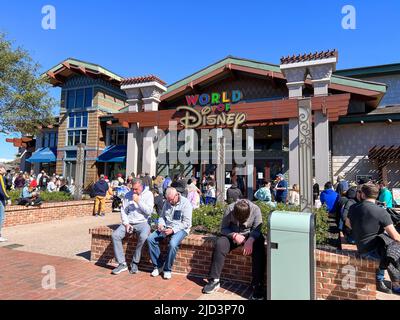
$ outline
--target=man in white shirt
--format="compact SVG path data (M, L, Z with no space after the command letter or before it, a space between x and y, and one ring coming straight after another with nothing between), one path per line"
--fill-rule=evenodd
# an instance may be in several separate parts
M54 176L47 185L47 191L49 192L53 192L57 191L56 180L56 179Z
M134 179L131 185L131 189L125 196L122 203L121 214L122 224L114 231L112 235L115 256L119 265L111 272L114 274L118 274L129 269L125 260L125 255L123 251L122 240L128 234L136 232L138 238L136 248L130 267L130 273L134 274L138 272L138 265L140 261L142 248L150 232L150 226L148 221L154 209L154 196L148 189L144 190L143 182L139 179Z

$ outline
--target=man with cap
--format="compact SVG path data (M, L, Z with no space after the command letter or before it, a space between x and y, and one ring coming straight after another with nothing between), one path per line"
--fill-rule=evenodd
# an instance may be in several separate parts
M284 175L280 173L277 175L277 179L278 183L275 188L276 192L276 199L275 199L277 203L281 203L285 204L286 202L287 197L288 193L288 184L286 180L284 179Z
M100 214L101 216L105 216L105 201L107 193L112 194L112 190L106 180L106 176L102 174L101 176L100 174L100 180L95 183L93 187L93 196L95 197L94 214L96 217Z
M29 206L29 205L33 206L40 205L42 201L39 197L39 193L37 190L37 182L36 180L32 180L29 184L24 187L22 191L21 197L18 204L21 205Z

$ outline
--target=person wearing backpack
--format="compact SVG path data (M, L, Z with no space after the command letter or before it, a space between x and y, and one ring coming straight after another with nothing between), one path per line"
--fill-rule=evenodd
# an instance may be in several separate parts
M339 212L339 221L338 226L339 230L343 232L343 234L346 238L346 242L351 244L355 244L354 240L351 235L351 229L348 228L345 224L346 219L348 215L349 211L352 206L358 202L357 197L357 187L352 187L347 190L345 197L341 198L338 204Z

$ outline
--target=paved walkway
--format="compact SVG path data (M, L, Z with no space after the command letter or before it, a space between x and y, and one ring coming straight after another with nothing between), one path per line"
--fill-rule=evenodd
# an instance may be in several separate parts
M205 283L203 279L173 274L172 280L165 280L160 276L153 279L148 272L140 272L134 276L126 272L116 276L110 274L111 268L100 267L86 261L27 252L4 248L0 248L0 295L0 300L11 299L52 300L57 299L68 300L72 299L83 300L177 300L216 299L244 299L250 297L250 291L247 286L229 283L224 283L217 294L210 296L205 296L200 292ZM52 285L53 274L55 289L45 289ZM48 272L52 269L55 273Z
M88 229L104 225L120 223L120 214L116 212L107 214L105 217L96 217L90 216L75 218L69 218L61 220L34 224L30 224L4 228L2 233L9 241L5 243L0 243L0 247L11 246L15 249L25 251L40 253L83 260L90 260L91 237Z
M120 214L116 212L103 217L92 217L70 218L62 220L4 228L3 233L10 241L0 244L0 299L88 299L92 300L101 299L128 299L137 300L144 299L148 300L171 299L229 300L246 299L252 294L247 286L229 283L224 283L219 292L212 295L202 295L201 290L205 283L203 279L197 278L188 278L183 275L173 274L173 278L167 282L160 277L152 278L148 272L141 272L136 275L131 275L127 272L116 276L110 274L112 267L106 268L89 263L91 238L88 230L97 226L120 223ZM56 273L56 290L42 289L42 282L46 274L41 271L46 266L53 266Z

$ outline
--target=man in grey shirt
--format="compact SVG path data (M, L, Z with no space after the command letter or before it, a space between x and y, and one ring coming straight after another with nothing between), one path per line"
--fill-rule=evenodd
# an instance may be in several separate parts
M150 274L154 277L158 276L162 271L164 279L170 279L172 266L175 259L178 248L183 239L189 234L192 223L192 206L189 200L184 197L173 187L168 187L165 194L166 200L162 212L158 221L158 228L148 237L147 242L149 247L150 255L154 268L153 272ZM161 260L160 253L159 242L166 238L170 238L167 255L165 261Z
M144 188L142 181L138 179L134 179L131 184L132 188L125 196L122 203L121 214L122 224L113 232L112 237L114 251L116 259L119 264L112 272L115 275L128 270L122 244L122 239L128 234L136 232L138 238L135 252L132 259L130 273L134 274L138 272L138 265L140 261L142 248L150 232L150 226L148 222L154 208L154 198L152 192Z
M264 237L261 230L262 224L262 216L260 208L249 200L241 199L229 205L226 210L221 225L221 236L217 238L214 249L210 273L209 274L209 281L203 289L203 293L209 294L217 291L220 286L220 277L225 261L226 255L237 247L242 246L243 255L252 255L252 284L254 288L252 296L252 300L261 300L265 298L264 280L264 276L266 260L265 253Z

